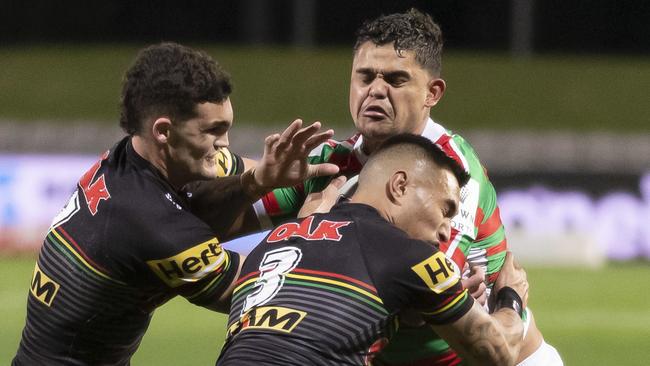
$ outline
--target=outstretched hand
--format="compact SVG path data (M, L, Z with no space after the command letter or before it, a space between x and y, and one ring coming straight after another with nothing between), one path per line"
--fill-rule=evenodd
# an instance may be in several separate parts
M329 129L320 133L321 122L314 122L309 126L302 128L302 120L296 119L280 134L269 135L265 140L264 153L254 172L254 181L259 188L269 190L280 187L294 186L309 178L336 174L339 170L338 166L329 163L317 164L309 164L307 158L310 151L333 136L333 130Z

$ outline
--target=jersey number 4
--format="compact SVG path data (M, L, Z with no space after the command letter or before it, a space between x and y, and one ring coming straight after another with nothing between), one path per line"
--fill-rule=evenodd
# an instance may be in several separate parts
M300 249L295 247L286 247L270 251L265 254L259 266L260 276L255 283L251 294L246 297L244 305L241 314L245 313L253 307L265 304L275 296L284 284L286 274L293 270L298 264L302 258L302 253Z

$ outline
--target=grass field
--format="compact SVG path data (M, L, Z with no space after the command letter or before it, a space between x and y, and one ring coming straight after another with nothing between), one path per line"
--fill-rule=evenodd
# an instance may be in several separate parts
M603 269L596 270L556 268L552 269L528 268L529 279L531 283L531 304L539 326L543 332L547 341L558 348L567 366L620 365L648 365L650 358L650 281L650 265L646 263L612 264ZM213 365L223 340L225 317L194 306L181 299L175 299L156 312L152 324L132 362L135 365ZM34 260L30 257L0 258L0 313L2 317L0 329L0 364L8 364L16 350L24 320L27 291Z
M443 74L448 86L444 99L432 112L435 118L461 131L468 129L552 129L575 130L650 131L650 105L647 101L647 87L650 83L650 57L542 56L518 60L503 54L447 52L444 59ZM62 44L44 46L0 48L0 120L58 120L62 122L88 120L113 124L117 122L120 80L139 47L124 45L91 45ZM233 76L235 90L232 97L236 122L274 124L285 124L299 116L309 121L319 119L331 127L349 126L348 89L352 54L349 48L303 50L280 48L248 48L218 45L199 46L220 61Z

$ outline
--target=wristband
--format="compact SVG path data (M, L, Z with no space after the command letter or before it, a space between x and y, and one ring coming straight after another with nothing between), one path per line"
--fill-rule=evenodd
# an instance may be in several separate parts
M501 288L497 294L496 302L495 306L496 310L504 307L512 309L516 311L521 319L523 312L522 300L515 290L510 287L506 286Z
M256 183L254 175L255 171L255 167L241 174L240 178L242 189L247 196L254 201L256 201L266 194L272 190L262 187Z

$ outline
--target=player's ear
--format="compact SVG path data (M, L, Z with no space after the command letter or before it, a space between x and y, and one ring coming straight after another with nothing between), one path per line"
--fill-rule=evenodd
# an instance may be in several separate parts
M407 188L408 177L406 171L395 171L390 177L386 187L388 196L391 201L395 204L400 205L401 200L403 199L406 194Z
M152 129L153 136L155 141L159 143L165 144L169 142L170 135L171 133L172 123L170 119L165 117L160 117L153 122Z
M436 105L442 97L446 88L446 84L444 80L440 78L434 78L428 82L428 89L427 96L425 102L425 106L430 108Z

